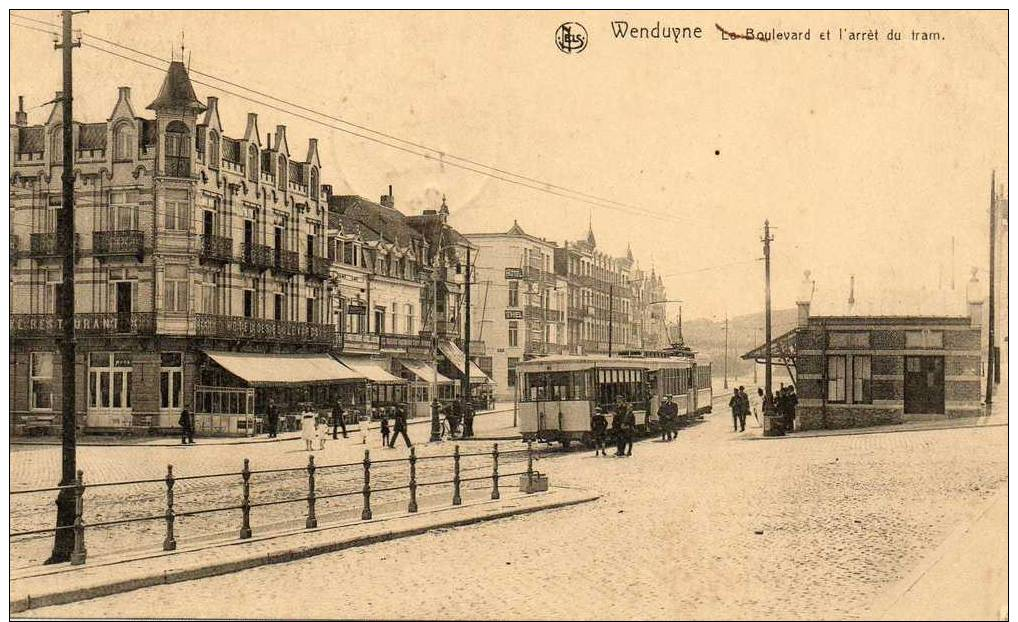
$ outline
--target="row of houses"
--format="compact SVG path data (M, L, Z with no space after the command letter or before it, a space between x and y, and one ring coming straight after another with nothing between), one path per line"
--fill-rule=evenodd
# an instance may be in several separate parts
M128 87L121 87L108 122L73 124L75 159L75 320L78 345L76 410L82 427L91 431L147 431L175 429L181 408L193 409L199 429L211 433L248 434L270 396L288 410L308 401L323 406L338 401L360 408L408 402L421 412L433 396L451 400L464 373L479 385L488 379L467 365L457 343L462 332L462 264L469 241L447 224L448 207L409 217L396 210L392 189L376 203L357 196L335 195L323 179L316 138L309 139L305 148L291 147L284 124L262 135L257 114L249 113L242 137L229 136L222 126L216 97L199 102L183 63L172 62L158 94L147 107L155 118L140 117ZM10 422L12 434L59 428L62 404L60 359L54 338L59 333L58 302L61 295L63 242L57 232L61 195L63 117L57 104L44 124L30 125L20 108L11 127L10 216Z
M287 412L309 402L324 407L338 400L352 409L408 404L413 415L424 415L432 398L454 400L465 377L476 392L512 397L515 363L541 354L664 347L663 307L646 304L664 298L660 276L640 270L632 256L612 257L598 249L591 230L585 239L559 245L525 233L517 224L505 234L463 235L450 225L448 204L410 216L398 210L392 187L377 201L335 193L324 177L316 138L292 146L285 124L263 134L258 116L249 112L243 134L230 136L222 125L217 97L199 101L183 62L171 62L161 88L142 117L128 87L120 87L109 120L95 124L66 120L56 104L44 124L31 125L20 107L10 128L10 427L13 434L54 431L62 423L61 364L57 344L64 244L56 227L62 204L62 125L73 122L75 189L75 255L76 409L81 427L89 431L144 432L175 430L181 409L192 409L200 432L248 435L271 397ZM463 353L467 249L474 257L470 362Z

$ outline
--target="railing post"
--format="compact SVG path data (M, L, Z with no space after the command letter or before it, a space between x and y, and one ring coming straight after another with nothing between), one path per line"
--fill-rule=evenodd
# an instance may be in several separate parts
M70 559L70 565L80 565L85 563L87 554L85 543L85 536L83 518L83 496L85 488L83 480L83 471L79 469L77 473L74 492L75 496L74 541L74 544Z
M252 533L250 525L250 478L249 459L245 458L243 462L242 477L242 501L241 505L242 513L242 524L239 535L240 539L246 539L251 537Z
M410 471L409 488L410 497L408 507L408 513L414 513L418 512L417 495L416 468L416 458L415 447L410 446L409 467Z
M527 457L528 463L527 470L528 492L530 492L533 488L533 464L532 441L527 441Z
M363 463L364 474L363 489L363 507L361 520L369 520L373 517L370 505L370 467L371 463L369 450L365 449Z
M460 483L461 485L460 476L460 454L459 445L454 446L454 452L453 456L454 460L454 474L453 481L454 487L452 503L454 505L461 505Z
M166 526L166 536L164 540L163 547L163 551L171 551L176 549L176 542L174 534L174 522L175 520L173 487L175 482L172 470L172 465L168 465L165 479L166 483L166 496L167 506L165 514Z
M492 454L493 468L492 476L493 486L491 496L492 501L500 499L499 484L499 478L498 469L499 465L498 461L499 455L498 448L498 444L494 442Z
M314 462L314 456L310 454L307 468L308 476L308 515L306 521L306 528L313 528L317 527L317 520L315 510L316 495L315 488L315 472L316 468Z

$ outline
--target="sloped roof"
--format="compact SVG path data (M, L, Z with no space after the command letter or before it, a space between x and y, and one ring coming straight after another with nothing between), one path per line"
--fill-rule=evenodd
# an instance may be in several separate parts
M79 131L79 149L105 149L107 145L107 128L106 123L93 123L89 124L81 124Z
M407 223L407 217L396 209L385 207L355 195L333 196L330 200L330 206L346 217L360 223L377 234L380 238L392 243L397 243L402 246L410 246L412 240L422 241L424 237L421 233Z
M44 151L45 139L45 129L43 126L19 127L18 148L18 153L38 153Z
M159 93L154 101L148 105L146 109L155 110L166 108L189 109L202 113L206 108L197 98L183 62L179 61L171 61Z

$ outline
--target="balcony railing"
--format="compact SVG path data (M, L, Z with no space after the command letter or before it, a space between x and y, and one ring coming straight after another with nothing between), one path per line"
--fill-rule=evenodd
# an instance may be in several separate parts
M286 274L296 274L300 271L299 266L299 254L295 251L289 251L288 250L274 250L274 269L278 272Z
M208 261L214 261L227 263L233 261L233 242L232 238L222 236L210 235L203 235L201 248L200 259Z
M108 313L76 313L74 319L76 336L97 336L154 334L156 326L155 313L124 313L110 312ZM59 337L62 333L62 318L56 314L11 314L10 319L10 331L12 336L19 337L48 336Z
M14 234L10 234L10 260L17 260L20 250L20 239L18 235Z
M334 336L334 326L326 324L272 320L268 319L206 314L195 314L195 335L201 337L210 337L284 343L332 344Z
M561 310L553 309L545 309L545 320L549 322L564 322L564 314Z
M275 264L273 250L269 246L258 244L241 243L241 255L240 259L243 266L259 270L264 270L272 268Z
M470 340L470 347L469 347L471 356L486 356L486 344L484 341L476 340ZM464 349L464 343L462 339L457 339L456 343L461 350Z
M63 254L63 246L59 239L59 234L55 233L31 233L29 254L33 257L48 257L59 256ZM80 238L79 234L75 233L75 243L76 247L80 248Z
M99 231L93 233L93 255L98 256L142 256L144 252L144 232L137 230L122 230L120 231Z
M431 336L382 333L379 340L380 350L421 353L426 353L430 352L431 346Z
M307 273L311 276L323 279L329 278L332 261L326 257L312 256L307 256Z
M380 335L376 333L360 333L348 332L343 337L344 341L343 346L344 351L354 350L359 351L378 351L380 348Z

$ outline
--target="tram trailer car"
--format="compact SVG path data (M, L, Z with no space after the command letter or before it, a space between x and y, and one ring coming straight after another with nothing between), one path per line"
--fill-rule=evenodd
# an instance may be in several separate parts
M599 407L611 427L614 416L612 405L621 394L632 406L639 434L653 433L658 430L657 410L665 395L672 395L678 407L679 422L685 422L711 412L711 364L684 357L633 358L598 356L557 355L542 357L522 362L518 369L521 398L518 407L518 428L524 440L560 443L567 448L574 440L591 446L593 441L591 429L592 416Z

